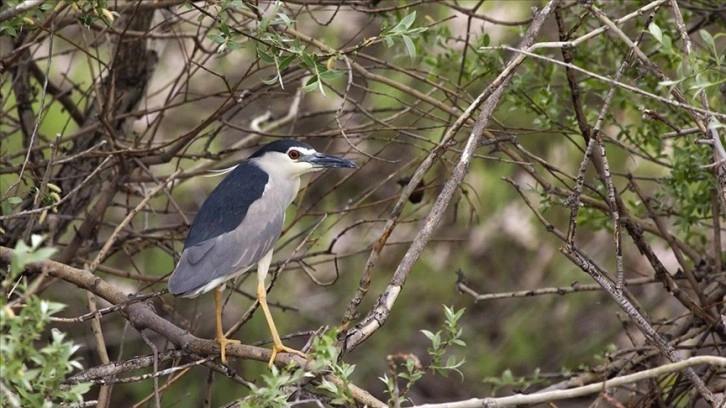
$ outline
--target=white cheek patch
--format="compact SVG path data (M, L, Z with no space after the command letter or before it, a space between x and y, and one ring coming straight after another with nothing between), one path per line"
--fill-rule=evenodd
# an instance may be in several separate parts
M289 157L287 153L279 152L270 152L261 157L253 159L258 166L270 176L270 180L267 187L274 188L277 187L269 185L276 182L273 180L289 179L292 177L297 177L315 170L310 162L293 160ZM294 149L300 153L301 157L316 153L315 149L311 149L300 147L291 147L287 152Z

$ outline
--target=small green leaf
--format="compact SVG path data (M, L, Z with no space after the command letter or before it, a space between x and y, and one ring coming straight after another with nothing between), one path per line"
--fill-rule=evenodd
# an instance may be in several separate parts
M700 31L699 29L699 34L704 42L706 44L711 48L715 48L715 42L713 36L707 31L703 29L701 29Z
M427 330L421 330L422 334L424 334L430 341L434 341L433 340L435 336L431 331Z
M17 32L14 27L7 25L9 26L6 26L0 27L0 32L1 34L3 30L4 31L10 36L13 37L17 37Z
M290 17L283 13L278 13L278 19L286 26L290 26L292 25L294 21L290 19Z
M213 42L217 44L221 44L225 42L225 38L222 35L218 34L211 34L206 37L208 38Z
M663 50L665 53L672 54L673 52L672 41L670 37L671 36L665 35L664 34L662 44Z
M267 85L271 85L277 82L278 82L278 76L276 75L275 77L268 79L261 79L262 82Z
M681 80L674 80L662 81L658 83L658 86L661 87L669 87L677 85L681 82L682 82L682 78Z
M30 263L39 262L49 259L51 256L57 252L57 248L41 248L31 253L26 256L26 262Z
M416 16L416 11L414 11L403 18L395 27L390 30L391 33L396 33L398 34L406 32L411 26L415 20Z
M338 78L342 76L344 72L333 70L327 70L325 71L320 73L319 78L323 80L333 80Z
M403 40L406 47L407 53L409 56L412 62L415 61L416 57L416 48L414 43L411 39L411 38L405 35L400 36Z
M278 62L278 68L279 70L283 70L287 68L290 64L290 63L296 59L295 55L292 54L281 57Z
M317 65L312 55L307 53L304 53L301 55L303 66L310 69L314 69Z
M268 63L274 63L274 59L271 55L264 51L258 48L257 50L257 54L258 56L263 62Z
M323 379L321 383L318 387L329 392L333 394L337 394L338 393L338 389L336 385L332 383L325 379Z
M479 38L479 47L487 47L490 45L491 41L490 37L488 33L486 33Z
M663 42L663 36L662 31L659 26L654 23L651 23L648 27L648 29L651 34L656 40L657 41L662 44Z
M242 48L242 44L233 41L229 41L228 43L227 41L227 46L230 51L238 50Z
M310 92L314 91L319 88L318 83L318 81L316 77L312 77L306 84L306 85L302 88L303 92Z

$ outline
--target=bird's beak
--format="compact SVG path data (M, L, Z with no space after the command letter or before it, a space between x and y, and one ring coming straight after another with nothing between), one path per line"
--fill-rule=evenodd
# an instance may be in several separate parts
M335 156L329 155L322 153L315 153L303 157L302 160L308 162L313 165L314 168L359 168L356 164L351 161Z

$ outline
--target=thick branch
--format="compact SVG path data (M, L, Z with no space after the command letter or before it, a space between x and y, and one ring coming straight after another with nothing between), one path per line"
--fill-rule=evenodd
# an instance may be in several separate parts
M156 314L151 305L141 302L134 302L125 307L122 312L125 318L139 331L149 329L159 334L187 353L204 356L220 354L218 344L213 340L201 339ZM133 299L131 294L126 294L98 277L85 270L74 268L64 264L52 261L44 261L27 265L26 269L31 272L38 273L45 271L51 276L58 278L73 284L78 287L89 291L113 304L123 304ZM264 362L269 361L271 350L243 344L232 344L227 346L227 355ZM382 407L386 405L362 389L350 384L351 395L363 405ZM287 366L292 362L306 367L307 361L295 355L287 353L280 353L275 360L275 364L281 367ZM0 246L0 264L9 264L12 260L14 253L12 249ZM329 380L336 381L332 376Z

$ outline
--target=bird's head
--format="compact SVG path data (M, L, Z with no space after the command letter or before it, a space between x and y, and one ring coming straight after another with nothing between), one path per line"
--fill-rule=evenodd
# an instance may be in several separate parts
M274 168L277 171L282 172L292 177L329 168L358 168L356 164L348 160L338 157L318 152L311 146L302 142L290 140L277 140L266 145L261 148L252 155L250 159L255 160L264 167L270 169Z

